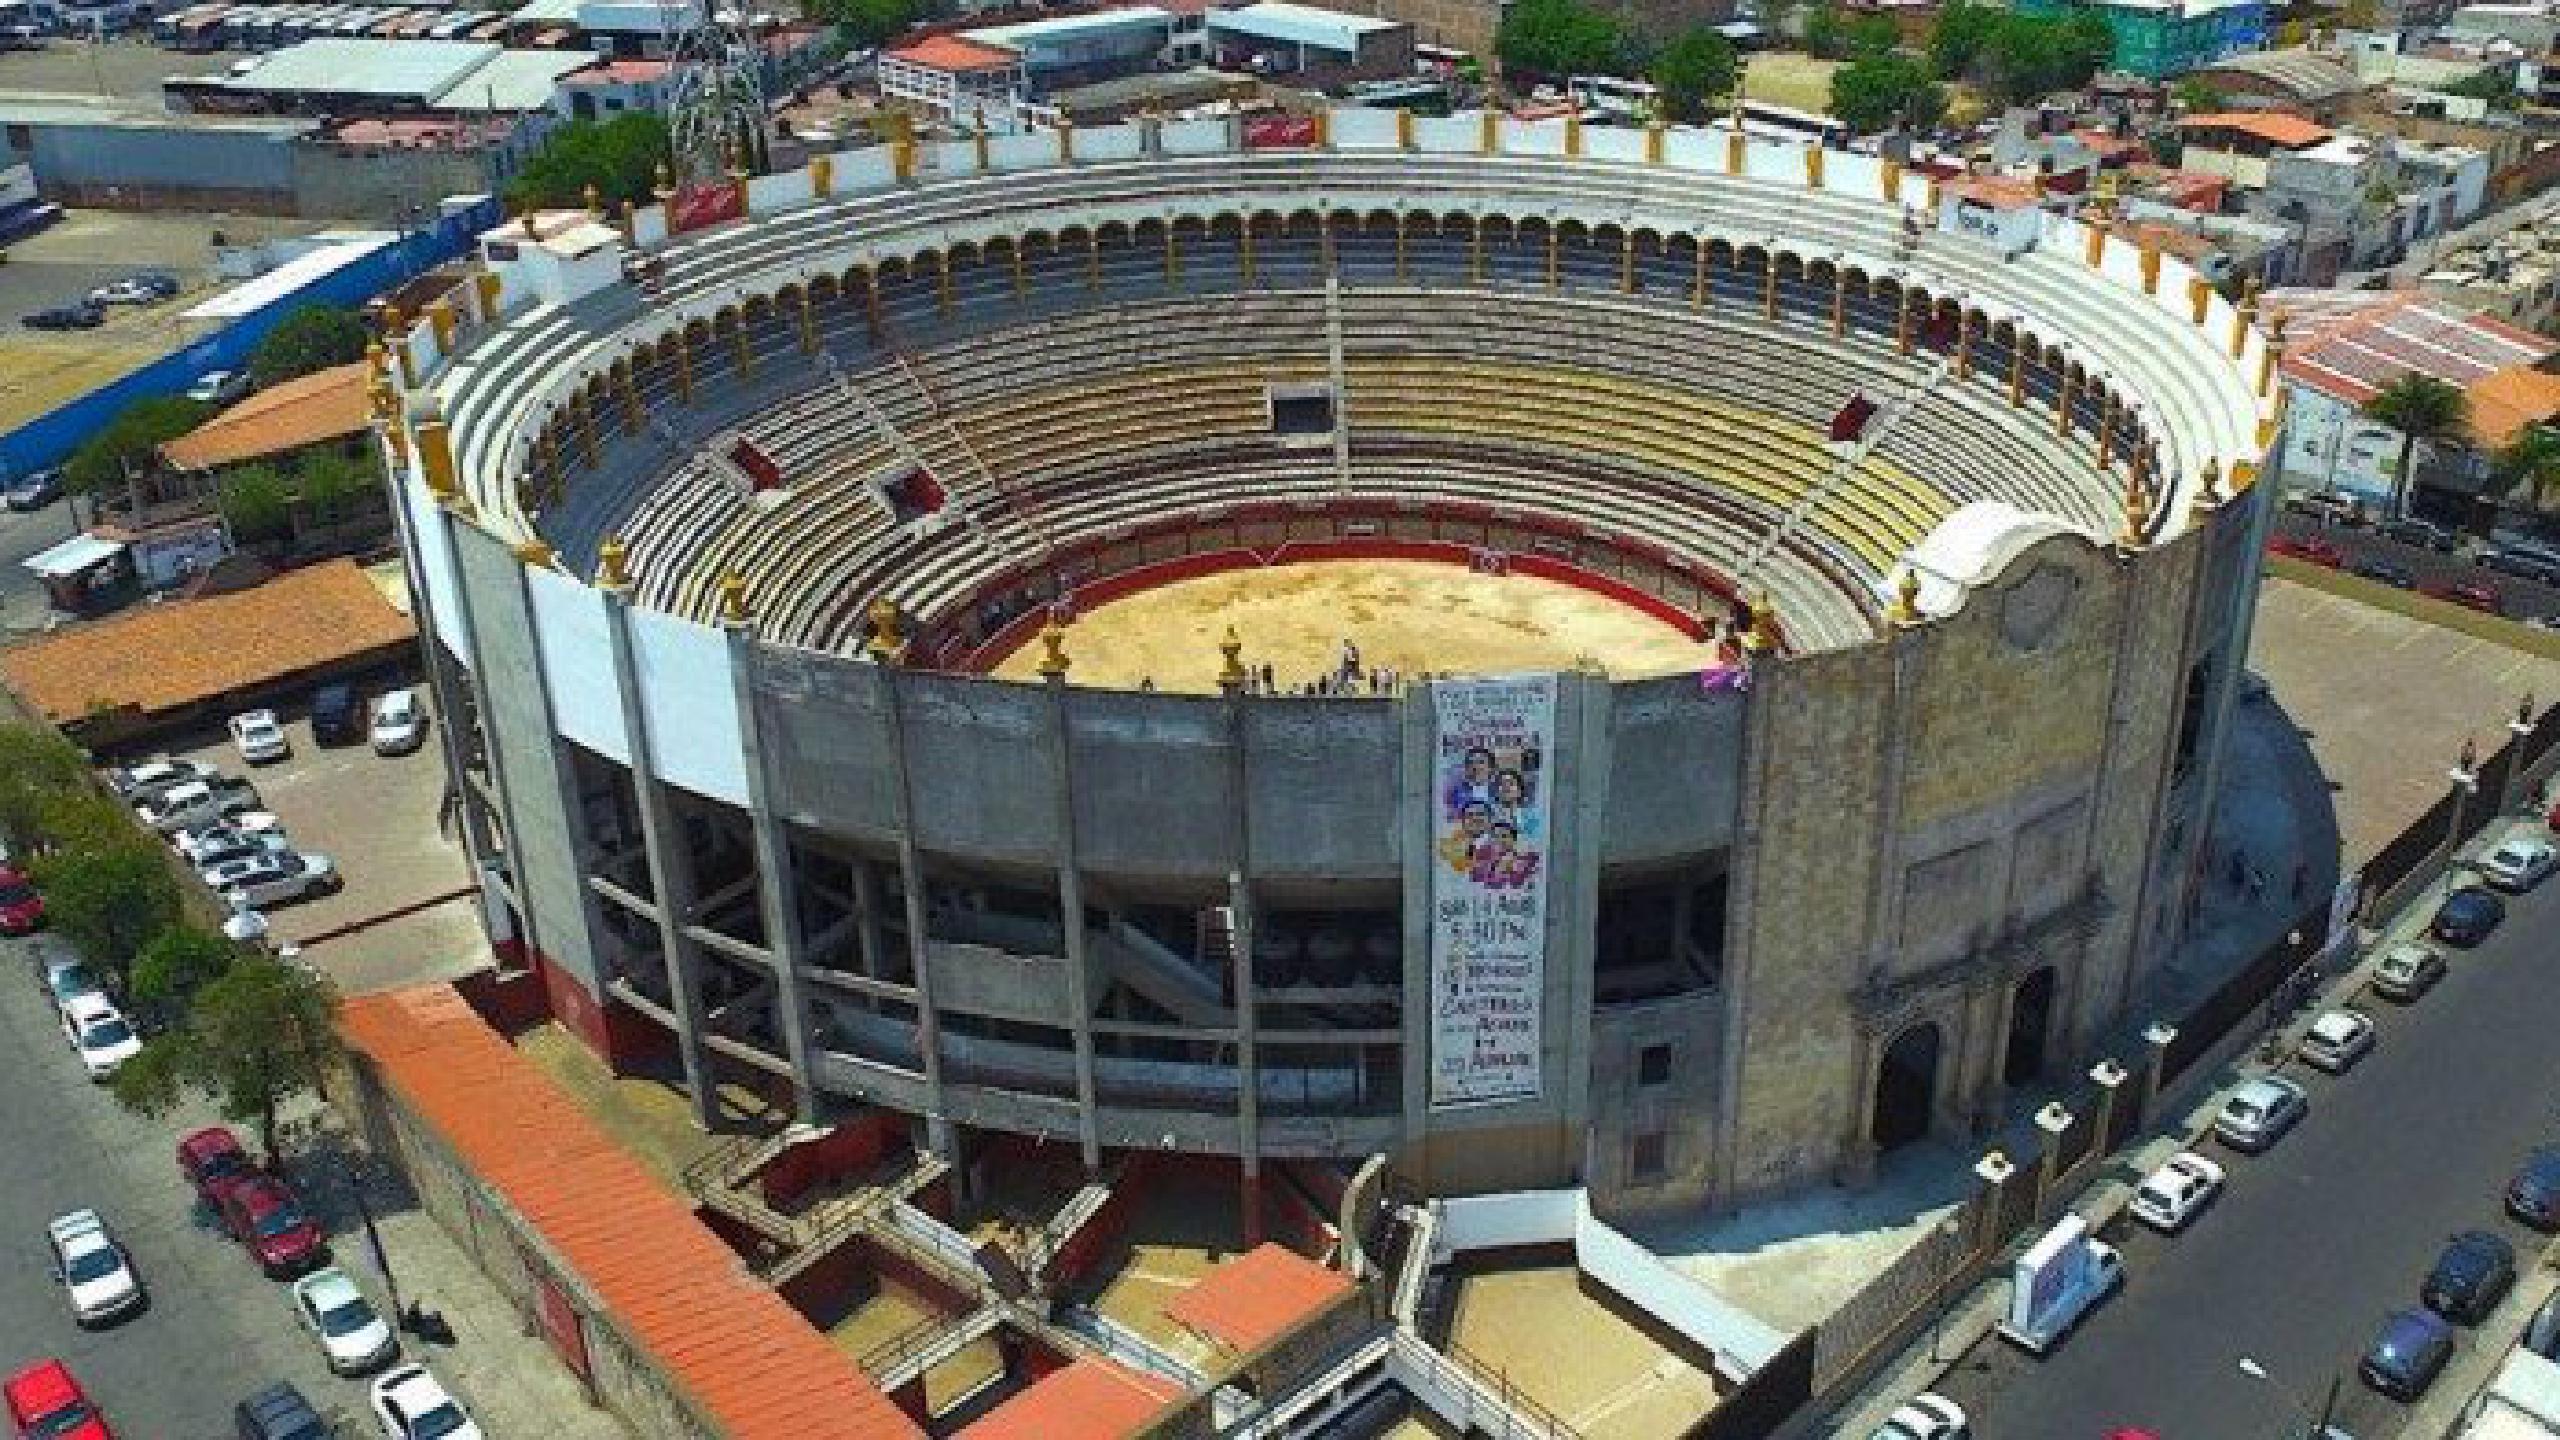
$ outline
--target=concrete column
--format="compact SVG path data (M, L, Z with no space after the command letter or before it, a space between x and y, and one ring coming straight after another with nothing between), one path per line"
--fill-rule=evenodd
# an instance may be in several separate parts
M1846 306L1848 295L1848 284L1845 268L1835 265L1834 284L1830 317L1831 332L1835 338L1846 335Z
M857 954L862 976L877 981L882 976L885 945L881 889L873 862L866 857L856 857L849 868L857 914Z
M743 720L740 731L762 920L777 985L775 1015L795 1091L795 1118L802 1123L817 1124L824 1109L814 1072L811 1017L804 966L806 939L802 924L797 875L786 824L774 807L775 779L767 774L752 683L754 651L753 621L733 620L724 624L738 708Z
M2034 1118L2039 1140L2039 1158L2035 1186L2035 1215L2041 1221L2053 1199L2053 1189L2058 1169L2061 1138L2071 1126L2074 1116L2058 1102L2050 1102L2039 1110Z
M626 591L605 589L607 625L619 703L630 746L630 770L638 802L645 853L654 897L653 906L677 1024L676 1040L694 1124L707 1131L716 1127L715 1078L704 1047L705 1014L694 944L683 933L695 900L693 869L684 836L663 783L655 773L653 743L639 689Z
M1895 335L1897 352L1907 356L1913 352L1912 325L1914 309L1914 292L1906 285L1900 292L1897 310Z
M1778 258L1776 251L1772 248L1764 250L1763 316L1766 321L1775 322L1779 314L1779 299L1777 262Z
M2009 1093L2005 1073L2008 1037L2013 1019L2016 986L2012 980L2002 977L1989 997L1987 1035L1987 1060L1974 1109L1973 1126L1977 1134L1990 1133L1998 1128L2004 1115ZM2061 997L2057 987L2056 1006L2058 1012Z
M1239 649L1230 656L1228 672L1222 678L1234 800L1230 807L1230 854L1235 858L1227 880L1232 956L1237 1069L1239 1088L1239 1159L1248 1186L1259 1183L1259 1065L1258 1010L1254 947L1259 928L1258 902L1253 882L1250 741L1250 703L1245 696Z
M916 837L913 769L907 746L902 690L897 669L884 663L880 668L890 754L895 772L897 846L912 983L918 1010L918 1049L930 1100L927 1122L929 1147L958 1170L956 1138L951 1125L939 1051L939 1021L932 995L925 874Z
M1693 307L1702 308L1706 306L1710 297L1709 246L1707 239L1703 235L1696 238L1692 295Z
M1432 1032L1432 999L1430 897L1434 809L1432 766L1436 728L1432 685L1416 683L1396 704L1401 726L1398 823L1403 837L1401 873L1404 971L1400 1013L1403 1049L1403 1140L1408 1149L1427 1158ZM1427 1160L1411 1178L1428 1190L1431 1182Z
M1879 1036L1864 1023L1858 1026L1852 1050L1852 1074L1856 1087L1848 1132L1841 1138L1840 1184L1862 1190L1873 1183L1879 1151L1872 1137L1880 1053Z
M1052 772L1057 778L1055 801L1059 841L1056 878L1061 909L1069 1005L1074 1015L1071 1032L1078 1113L1078 1133L1084 1166L1089 1177L1100 1172L1092 997L1074 802L1073 751L1066 687L1067 672L1063 652L1057 652L1054 665L1043 663L1051 721L1049 743Z
M2177 1027L2164 1021L2155 1021L2145 1027L2142 1036L2145 1043L2144 1073L2141 1094L2141 1113L2146 1124L2152 1124L2157 1118L2157 1106L2166 1078L2166 1053L2179 1034Z

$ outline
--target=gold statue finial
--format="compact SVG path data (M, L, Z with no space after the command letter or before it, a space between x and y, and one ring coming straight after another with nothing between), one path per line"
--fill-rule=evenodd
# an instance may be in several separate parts
M2151 506L2148 488L2137 478L2129 478L2123 497L2124 528L2118 539L2119 546L2126 549L2138 549L2147 543L2146 534L2151 518Z
M885 596L873 600L867 611L874 633L868 648L874 659L883 663L894 663L904 649L905 641L901 631L902 619L897 603Z
M730 569L721 575L718 582L720 617L723 623L734 625L748 623L753 618L746 599L747 581L743 573Z
M655 165L654 176L654 192L661 198L671 197L674 192L674 177L670 166L667 161L661 160Z
M2188 523L2192 526L2200 525L2221 506L2225 498L2221 485L2222 471L2218 460L2209 457L2202 467L2198 489L2191 502Z
M627 547L619 536L608 535L599 545L595 582L598 588L613 591L628 589L630 582L627 566Z
M1916 567L1906 562L1896 585L1895 601L1889 616L1895 625L1906 627L1915 626L1923 622L1924 617L1919 607L1921 583Z
M557 560L552 545L537 537L517 544L514 548L514 553L521 563L532 568L553 569Z
M590 218L600 217L603 211L602 195L598 186L591 181L583 186L581 199Z
M1240 689L1247 683L1248 673L1241 660L1243 645L1235 628L1231 623L1225 630L1218 647L1224 659L1218 678L1221 687L1230 690Z
M1756 593L1750 607L1750 624L1743 640L1746 650L1755 655L1765 654L1776 650L1778 638L1774 615L1774 604L1768 592L1764 589Z
M1044 626L1040 634L1043 652L1036 671L1044 680L1063 681L1072 665L1065 649L1066 627L1053 616Z

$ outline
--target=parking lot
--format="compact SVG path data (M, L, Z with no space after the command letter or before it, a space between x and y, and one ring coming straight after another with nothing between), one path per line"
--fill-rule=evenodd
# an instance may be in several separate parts
M306 955L351 994L458 976L488 963L475 897L462 893L470 880L459 834L438 827L444 774L432 719L425 746L407 756L378 757L366 743L324 748L313 742L306 713L279 713L292 744L292 755L279 763L244 766L227 736L174 751L252 779L266 805L285 824L297 849L327 854L346 883L339 892L270 911L271 936L306 946ZM358 687L367 702L393 685L383 682Z

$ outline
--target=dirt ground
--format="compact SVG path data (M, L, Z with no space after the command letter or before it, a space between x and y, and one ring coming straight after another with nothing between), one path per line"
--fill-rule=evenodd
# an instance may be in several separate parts
M1745 98L1828 114L1831 76L1840 66L1840 62L1821 59L1801 52L1772 50L1750 54L1742 82Z
M1596 1297L1573 1265L1552 1265L1507 1269L1471 1275L1460 1282L1450 1341L1589 1440L1645 1440L1678 1433L1716 1406L1714 1379ZM1566 1353L1574 1363L1556 1363Z
M1222 658L1217 644L1230 624L1237 630L1248 666L1270 664L1281 687L1293 689L1336 666L1344 638L1356 644L1365 667L1397 669L1409 678L1425 672L1491 673L1568 668L1588 654L1619 677L1647 676L1703 666L1708 651L1665 622L1578 587L1524 576L1492 577L1428 561L1325 561L1232 572L1181 581L1099 606L1071 623L1065 642L1075 684L1129 689L1150 678L1163 691L1213 693ZM995 667L1001 678L1035 679L1043 648L1036 638Z
M147 39L124 37L96 43L66 38L47 39L39 49L0 53L0 98L102 97L144 100L156 105L161 101L164 78L221 76L232 57L225 55L193 55L152 45Z

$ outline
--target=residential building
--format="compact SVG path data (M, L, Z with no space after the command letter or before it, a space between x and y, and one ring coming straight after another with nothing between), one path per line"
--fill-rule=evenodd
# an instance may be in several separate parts
M668 107L672 89L672 66L664 59L617 59L561 77L553 106L567 120L608 120L619 114L637 111L664 112Z
M2306 151L2330 139L2333 132L2319 124L2295 115L2253 112L2223 112L2185 117L2176 123L2182 146L2178 161L2182 169L2221 176L2243 191L2261 191L2267 186L2271 156Z
M881 52L876 63L877 84L884 101L916 107L940 120L988 124L1000 116L1008 119L1028 97L1028 73L1019 51L951 35L934 35L911 44Z
M1410 24L1273 0L1206 12L1205 28L1209 50L1223 63L1240 63L1258 73L1299 77L1307 84L1322 85L1351 80L1410 76L1413 72L1413 28Z
M2268 37L2268 8L2264 0L2018 0L2015 9L2029 15L2055 15L2088 8L2105 16L2115 36L2112 67L2151 79L2182 75L2230 54L2263 47Z
M2302 235L2296 227L2239 216L2203 212L2136 198L2123 201L2117 232L2138 243L2185 260L2200 274L2221 287L2248 280L2270 287L2296 283L2302 273Z
M2546 333L2560 327L2560 228L2522 227L2480 245L2438 255L2419 281L2419 289L2446 305L2468 313L2487 315L2527 329Z

